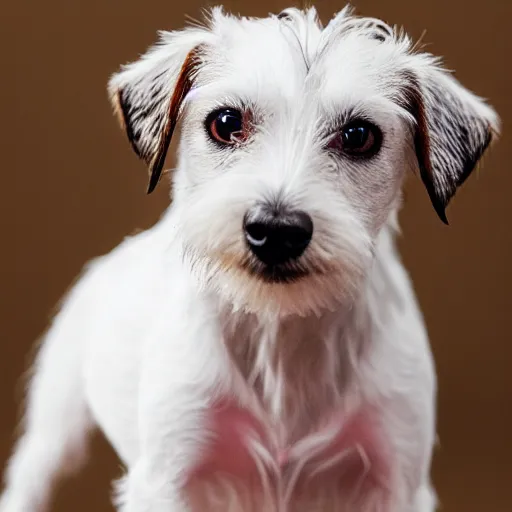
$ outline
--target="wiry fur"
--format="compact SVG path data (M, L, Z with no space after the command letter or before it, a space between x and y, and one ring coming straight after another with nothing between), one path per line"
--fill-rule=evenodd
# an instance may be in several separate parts
M435 433L435 376L425 329L410 283L395 248L396 218L404 175L419 170L439 216L458 186L466 179L498 129L497 115L487 105L446 74L433 56L415 52L408 37L378 20L356 17L347 7L323 29L314 10L291 9L265 19L237 18L214 8L208 24L162 35L161 43L112 78L108 89L135 152L149 165L155 185L178 116L184 118L178 168L173 178L174 204L153 228L130 239L92 265L72 291L41 347L30 388L24 433L8 467L0 512L47 511L51 483L66 460L81 447L88 429L96 422L108 437L127 468L127 476L117 484L116 505L121 512L312 512L432 512L436 505L428 474ZM278 282L264 276L264 268L246 248L241 222L248 209L261 202L307 212L314 221L314 235L304 255L286 268L295 277ZM370 120L384 132L381 151L371 159L353 159L325 147L342 125L356 117ZM253 130L248 142L222 150L210 142L203 124L208 114L220 105L249 111Z

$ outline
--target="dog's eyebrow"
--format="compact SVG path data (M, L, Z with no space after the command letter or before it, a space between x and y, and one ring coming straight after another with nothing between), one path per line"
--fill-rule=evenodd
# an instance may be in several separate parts
M344 110L340 110L336 115L326 119L324 124L325 132L330 133L339 129L345 125L355 120L361 120L370 122L374 123L375 119L362 107L353 106L355 107L350 107Z

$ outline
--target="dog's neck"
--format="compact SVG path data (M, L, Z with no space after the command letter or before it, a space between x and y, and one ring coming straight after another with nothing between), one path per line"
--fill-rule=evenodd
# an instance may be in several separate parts
M225 341L234 363L243 378L258 398L264 410L276 424L286 424L287 437L298 438L306 434L304 430L316 428L306 418L323 420L327 412L347 408L347 402L354 399L353 387L357 385L357 375L367 349L373 341L378 331L383 326L390 307L402 296L393 278L390 266L395 263L397 257L391 227L386 226L380 236L376 246L374 261L358 298L349 305L332 312L326 312L320 316L313 315L305 317L294 316L264 321L251 314L226 314L223 321Z

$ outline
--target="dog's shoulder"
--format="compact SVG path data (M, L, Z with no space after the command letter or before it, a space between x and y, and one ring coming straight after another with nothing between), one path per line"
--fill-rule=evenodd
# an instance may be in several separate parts
M88 318L107 315L113 317L117 316L116 311L122 316L127 312L136 310L141 301L152 303L152 295L164 280L166 258L172 251L172 239L161 236L162 232L158 222L154 227L127 237L111 251L89 261L84 267L77 279L71 285L58 306L57 311L61 313L65 311L72 315L74 311L81 317L87 312Z

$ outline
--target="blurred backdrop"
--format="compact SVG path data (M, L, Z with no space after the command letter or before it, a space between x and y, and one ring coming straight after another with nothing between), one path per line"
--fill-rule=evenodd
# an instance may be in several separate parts
M0 148L1 181L0 324L0 461L2 467L11 448L23 390L20 377L31 361L34 343L46 327L57 303L88 258L107 252L134 230L151 226L168 203L168 191L163 183L151 197L145 194L147 176L144 165L135 157L112 115L105 90L106 79L121 64L134 59L156 39L156 30L181 28L187 14L198 18L201 8L210 5L199 0L106 0L100 1L60 0L42 1L3 2L0 14L0 39L2 54ZM512 117L510 60L512 52L511 22L512 2L503 0L355 0L359 12L404 26L417 40L426 29L424 40L432 53L441 54L463 84L490 100L504 119L504 135L485 160L483 168L468 181L447 211L452 226L445 227L437 218L419 181L412 176L407 183L405 206L400 216L404 234L400 241L403 257L414 281L430 333L439 376L439 444L434 460L434 481L446 512L503 512L512 510L512 348L510 330L512 271L510 267L512 244L512 175L508 167L512 156L512 140L508 127ZM109 481L123 471L104 439L97 435L89 466L80 476L64 484L53 510L110 512ZM225 0L226 8L247 15L263 15L290 6L290 0ZM315 3L325 21L344 6L344 1L320 0Z

